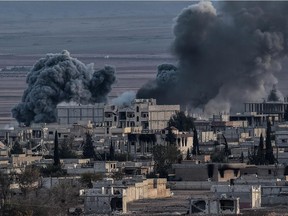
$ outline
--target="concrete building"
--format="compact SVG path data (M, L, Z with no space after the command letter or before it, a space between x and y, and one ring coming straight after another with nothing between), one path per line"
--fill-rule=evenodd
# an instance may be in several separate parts
M239 202L241 210L243 208L260 208L261 206L261 186L241 185L212 185L211 190L210 190L216 197L220 197L224 194L228 197L238 197L240 198L240 202Z
M233 181L241 176L242 173L246 172L247 167L256 167L252 166L240 163L205 163L204 161L200 163L195 163L195 161L189 160L185 160L180 164L173 164L172 169L174 170L176 178L180 178L184 181L206 181L227 182ZM265 173L266 169L266 165L265 167L258 166L262 168L259 172L261 175ZM258 169L256 168L256 172L253 168L253 173L257 172ZM271 165L270 169L274 168ZM272 170L269 171L272 172Z
M175 113L180 111L180 105L152 105L148 107L149 122L148 129L154 131L161 130L166 127L167 127L168 122L170 119Z
M274 114L277 116L273 118L273 120L278 121L282 121L284 117L285 110L286 110L288 106L288 102L286 100L285 102L281 101L274 102L268 101L270 102L263 101L265 102L250 102L244 103L244 108L245 112L255 112L258 114Z
M238 122L242 122L241 125L238 126L243 128L249 126L255 127L260 126L266 126L267 120L268 119L272 120L273 122L278 121L279 121L279 114L271 113L267 113L250 112L246 112L242 113L238 113L233 115L230 115L230 121Z
M112 128L140 127L144 130L160 130L166 127L170 117L180 110L180 105L157 105L156 99L135 99L130 106L126 106L104 105L103 103L99 103L94 105L73 105L61 104L57 106L58 124L63 125L69 125L77 123L81 121L85 122L91 121L95 127L105 127L108 134L111 127Z
M104 125L107 127L115 127L119 128L132 127L142 127L143 130L160 130L166 127L170 117L180 110L180 105L156 105L156 99L135 99L133 103L129 106L125 106L121 107L122 106L109 105L105 106L104 117Z
M93 183L93 188L80 190L80 196L84 197L84 210L86 214L110 214L116 210L124 212L122 213L127 213L129 209L127 204L134 201L141 199L145 199L166 198L171 196L170 189L166 189L167 179L150 179L134 181L133 180L125 179L120 182L116 182L112 179L108 179L103 181Z
M104 103L97 103L93 105L86 105L78 104L80 105L59 104L57 107L57 111L58 123L63 125L64 123L65 125L77 123L80 121L86 121L86 122L90 121L94 123L95 125L102 124L102 123L104 119Z
M239 202L239 198L233 197L227 197L223 196L223 197L218 198L210 197L205 198L207 199L202 199L198 198L198 199L192 198L190 199L189 212L189 216L196 215L236 215L240 214Z

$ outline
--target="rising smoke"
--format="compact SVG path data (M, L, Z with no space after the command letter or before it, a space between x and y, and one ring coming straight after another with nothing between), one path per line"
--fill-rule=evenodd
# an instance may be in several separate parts
M175 100L174 96L178 96L177 95L173 93L177 93L174 88L177 83L178 83L178 76L177 67L171 64L163 64L158 66L158 71L156 77L156 79L147 83L141 88L138 91L136 97L139 98L156 98L158 104L165 104L173 103Z
M12 109L12 114L14 118L28 126L33 122L44 122L48 123L56 121L56 107L58 103L72 101L83 104L91 104L106 101L106 96L111 90L111 86L115 81L114 68L107 66L105 68L98 71L94 71L92 63L87 65L74 58L70 57L70 53L68 51L64 51L59 54L47 54L46 58L41 58L33 67L28 75L26 80L28 87L25 91L22 97L22 102L20 103Z
M178 59L177 69L171 74L174 78L166 78L160 83L157 79L144 85L137 93L137 98L156 98L159 103L172 103L201 108L207 113L229 112L230 110L237 111L244 101L251 101L266 98L272 86L278 82L276 75L281 69L281 61L287 54L288 3L284 2L220 2L214 7L212 3L207 1L203 1L186 8L176 17L173 32L175 37L172 46L172 51ZM173 84L169 83L171 79Z
M277 91L276 85L273 85L273 87L270 92L267 99L269 101L276 102L280 101L284 101L284 98L282 94L278 89Z
M127 91L123 93L119 96L118 97L111 100L111 104L122 107L125 107L130 106L136 97L136 93L133 91Z

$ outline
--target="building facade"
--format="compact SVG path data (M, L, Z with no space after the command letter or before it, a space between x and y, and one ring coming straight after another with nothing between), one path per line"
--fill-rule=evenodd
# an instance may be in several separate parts
M57 109L58 123L62 125L67 125L77 123L80 121L84 121L86 122L90 121L94 123L96 125L101 125L104 120L104 103L97 103L93 105L80 105L82 104L76 105L69 105L65 104L57 106Z
M279 101L275 102L269 101L270 102L263 101L265 102L250 102L244 103L244 111L247 112L254 112L258 114L276 114L280 122L284 117L284 113L288 106L288 102L286 101Z

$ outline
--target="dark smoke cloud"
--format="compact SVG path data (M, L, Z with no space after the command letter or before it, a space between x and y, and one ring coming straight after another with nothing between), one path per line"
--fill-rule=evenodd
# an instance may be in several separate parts
M155 98L157 99L157 103L162 104L171 102L171 103L175 100L174 96L176 96L174 91L173 90L178 81L178 76L177 67L171 64L162 64L158 66L158 70L157 74L156 79L147 83L141 88L138 91L136 97L139 98Z
M149 98L154 97L161 103L174 103L196 107L204 109L206 113L227 112L231 110L238 111L244 101L251 101L266 98L272 86L278 82L276 75L281 69L281 61L287 54L288 2L217 2L217 12L211 2L203 1L186 8L176 17L173 30L175 38L172 44L172 49L178 60L177 70L173 75L177 81L172 85L165 81L161 83L155 80L142 87L137 93L137 97Z
M86 65L78 60L71 57L68 51L64 51L60 54L47 54L46 58L41 58L33 67L28 75L26 80L28 87L25 91L22 97L22 102L12 109L12 115L18 122L22 122L29 126L33 122L37 123L42 122L50 123L56 121L56 106L61 102L68 102L72 101L83 104L91 104L106 101L106 96L111 90L111 86L115 81L114 68L107 66L105 68L98 71L94 71L93 64Z

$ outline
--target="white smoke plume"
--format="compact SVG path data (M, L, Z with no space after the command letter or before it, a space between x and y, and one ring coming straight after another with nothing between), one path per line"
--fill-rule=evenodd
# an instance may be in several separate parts
M136 93L133 91L127 91L123 93L119 96L118 97L111 100L111 104L118 106L130 106L136 97Z

